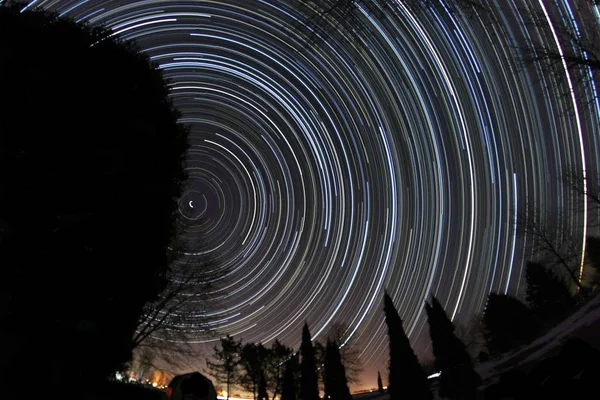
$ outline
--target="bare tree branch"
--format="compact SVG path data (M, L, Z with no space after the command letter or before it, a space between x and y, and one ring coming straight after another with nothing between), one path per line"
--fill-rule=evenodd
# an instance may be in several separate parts
M201 235L182 226L169 252L170 264L166 278L167 283L156 300L146 304L133 338L135 348L143 352L151 351L156 359L160 361L164 369L164 364L177 367L198 355L190 342L199 338L214 337L211 327L212 318L207 315L215 305L212 295L227 272L220 267L200 251L202 240Z
M597 8L597 2L593 0L580 1L574 9L576 14L573 18L563 13L559 8L552 6L545 9L521 7L520 14L527 26L536 34L530 35L530 40L525 46L521 46L517 49L522 56L523 65L536 65L545 72L549 78L549 82L554 88L563 92L565 96L576 95L578 100L589 106L597 100L597 93L595 88L599 82L600 72L600 26L594 17L593 8ZM566 84L565 66L573 87Z
M561 269L577 287L583 298L587 300L588 296L587 289L582 285L580 273L578 271L580 253L577 247L573 242L570 236L557 226L550 222L551 218L537 219L533 215L527 218L523 217L517 217L517 228L518 232L529 237L531 240L530 252L537 257L543 259L547 265ZM560 217L555 216L554 220L560 220Z

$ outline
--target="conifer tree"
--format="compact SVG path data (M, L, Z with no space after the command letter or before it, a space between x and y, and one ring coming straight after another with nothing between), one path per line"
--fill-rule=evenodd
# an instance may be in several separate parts
M297 358L295 355L292 355L286 362L283 376L281 400L297 400L298 386L296 380L296 375L299 369Z
M431 400L432 396L428 386L427 378L410 344L402 325L402 321L389 295L385 291L384 298L384 308L386 324L388 329L389 347L389 370L388 389L391 400L409 399L414 400Z
M327 340L324 367L324 377L325 399L330 400L351 400L352 397L348 388L347 379L344 366L343 366L339 349L337 343L333 340Z
M311 339L311 335L307 323L305 323L303 328L300 352L301 356L301 374L300 397L301 400L319 400L317 368L314 350Z
M377 380L378 392L381 394L385 393L384 392L384 390L382 381L381 376L379 371L378 370Z
M540 264L528 261L526 269L526 277L527 283L526 300L531 310L535 313L538 318L546 324L552 324L559 321L571 312L575 306L575 302L564 280L561 279L551 271Z
M481 383L481 379L473 368L472 360L468 354L463 343L458 339L454 333L454 325L447 316L443 308L437 299L432 296L431 303L426 303L426 309L430 330L430 334L435 361L435 367L441 373L439 393L440 397L447 397L451 399L462 399L466 400L475 399L477 386Z

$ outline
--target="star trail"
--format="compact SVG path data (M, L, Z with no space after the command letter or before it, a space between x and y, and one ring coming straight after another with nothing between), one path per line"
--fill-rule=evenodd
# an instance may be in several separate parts
M491 12L468 17L441 7L417 10L400 0L390 2L381 16L359 7L361 29L352 35L337 31L314 46L307 46L306 13L296 0L84 1L31 1L27 7L45 8L89 24L107 26L121 39L133 39L167 77L172 98L191 130L187 169L190 178L179 204L181 222L205 239L196 254L209 257L229 273L214 294L216 308L210 311L213 328L246 341L269 343L276 338L298 349L302 324L307 321L318 340L335 321L348 324L347 336L362 348L361 359L365 367L360 387L374 387L377 371L385 371L387 341L381 297L385 287L393 298L418 355L426 356L429 342L423 302L434 293L457 322L466 321L483 309L488 292L523 293L527 237L515 233L517 210L565 211L560 222L583 248L587 225L581 215L569 211L578 200L559 180L566 169L598 171L599 110L594 87L580 88L564 66L562 80L535 65L522 66L518 43L530 37L562 48L556 33L527 25L519 10L526 6L546 16L559 15L575 27L581 15L593 11L581 2L558 0L488 1ZM215 342L199 336L199 346L213 346Z

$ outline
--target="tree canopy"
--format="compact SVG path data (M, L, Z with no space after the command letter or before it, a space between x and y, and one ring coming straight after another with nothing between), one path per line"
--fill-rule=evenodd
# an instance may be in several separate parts
M529 308L519 300L512 296L502 294L490 293L488 299L484 315L485 334L484 334L489 352L499 354L515 348L521 345L526 344L533 340L539 331L536 318Z
M535 314L543 323L551 325L559 321L575 308L575 301L568 288L566 282L552 271L538 263L528 262L526 269L526 278L527 284L526 299L531 309Z
M177 123L179 115L168 99L168 88L160 72L131 44L118 41L106 31L87 27L42 11L20 12L19 6L0 6L0 227L0 261L3 271L0 288L0 341L11 344L10 351L3 353L0 375L14 383L31 365L31 359L40 359L50 373L37 375L48 384L60 385L66 381L82 381L106 377L131 357L132 338L144 304L155 299L164 286L169 259L167 249L174 237L174 215L185 174L183 163L188 144L187 129Z
M207 361L207 366L211 375L219 382L226 384L227 400L231 393L231 385L237 382L237 373L239 369L240 357L242 346L241 342L228 335L220 340L221 347L214 346L213 351L213 356L214 362Z

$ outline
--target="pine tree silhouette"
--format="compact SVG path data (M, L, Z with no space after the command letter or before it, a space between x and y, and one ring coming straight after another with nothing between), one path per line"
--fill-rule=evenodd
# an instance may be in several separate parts
M282 385L282 391L281 400L297 400L297 384L295 376L299 368L297 358L298 357L292 354L292 357L286 361L285 366Z
M477 386L481 383L481 379L473 368L471 359L467 352L463 343L454 334L454 325L447 316L443 308L437 299L432 296L431 303L426 303L426 309L430 330L430 334L435 361L435 367L441 373L440 378L439 395L442 397L465 400L475 399Z
M314 350L311 339L311 335L307 324L305 322L302 333L302 339L300 351L301 357L301 374L300 397L301 400L319 400L318 381L316 362Z
M433 398L428 386L427 378L411 346L408 338L403 328L401 320L390 296L385 291L384 296L384 308L386 324L388 329L389 345L389 370L388 389L391 400L409 399L414 400L429 400Z
M352 397L348 388L347 379L338 346L336 342L328 339L326 347L324 367L324 377L325 399L330 400L351 400Z

